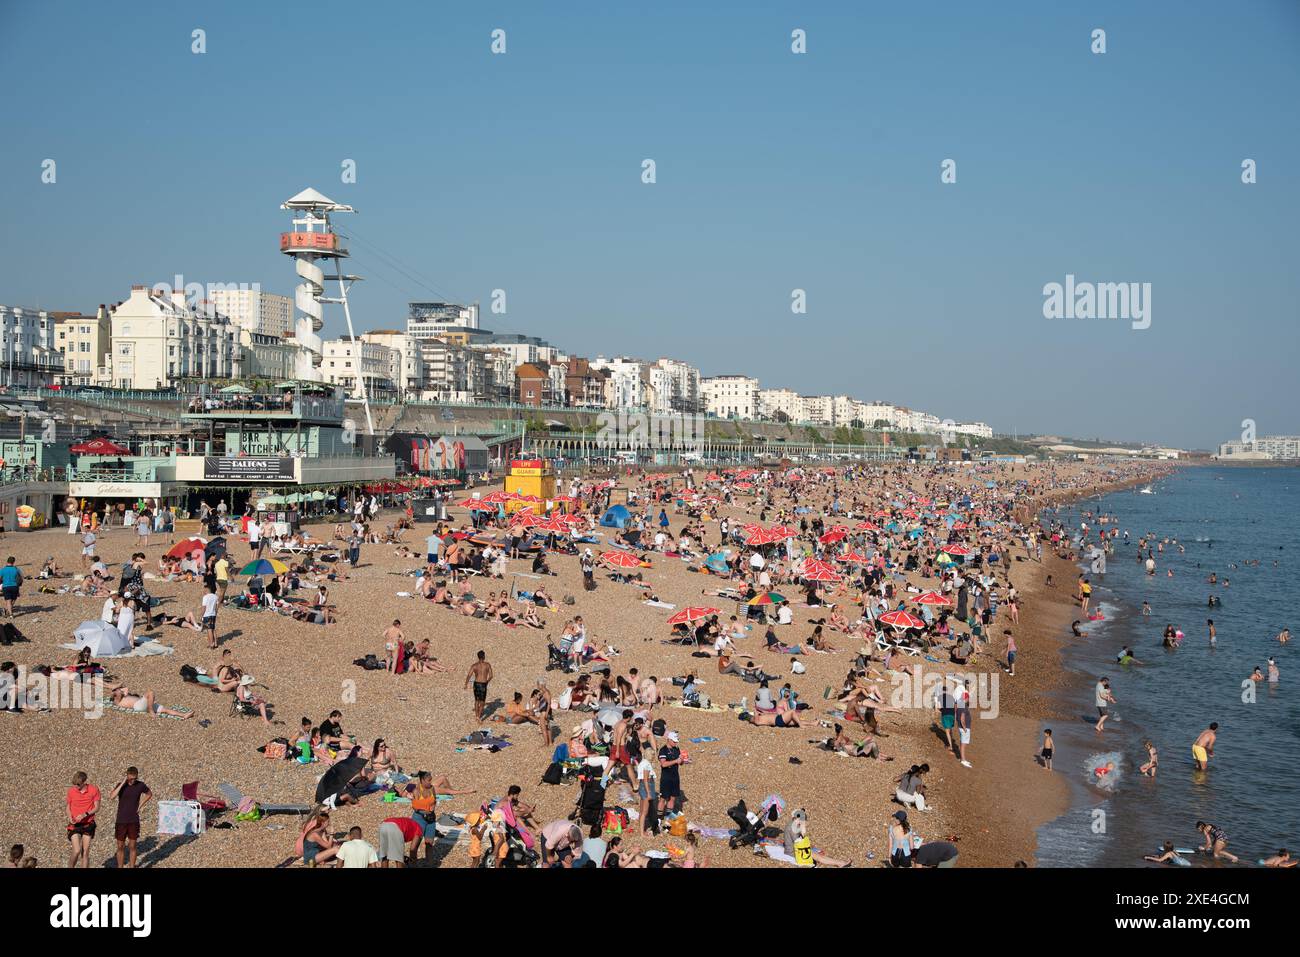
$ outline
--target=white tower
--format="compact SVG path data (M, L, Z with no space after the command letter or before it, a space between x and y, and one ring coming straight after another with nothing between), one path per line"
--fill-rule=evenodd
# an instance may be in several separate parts
M313 188L308 188L283 203L281 208L298 212L292 222L294 231L280 234L280 252L294 257L297 274L302 281L295 289L296 320L294 336L301 349L297 362L296 377L307 381L320 380L321 340L318 334L323 325L322 303L342 304L350 337L355 341L347 295L348 286L361 277L343 274L340 263L350 255L330 222L330 213L355 212L353 207L335 202ZM370 433L374 433L364 376L358 373ZM339 297L325 297L325 279L337 280L339 288ZM332 263L334 275L326 276L318 260L327 260Z

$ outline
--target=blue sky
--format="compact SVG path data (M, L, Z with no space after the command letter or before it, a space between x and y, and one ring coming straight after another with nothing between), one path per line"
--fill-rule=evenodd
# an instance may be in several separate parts
M880 399L1012 429L1209 446L1236 436L1247 417L1264 433L1300 433L1295 391L1300 293L1296 225L1300 202L1300 4L1294 2L940 3L311 3L22 3L0 2L0 62L5 63L0 159L0 302L77 310L124 298L132 281L252 282L289 295L296 279L276 240L289 221L278 204L308 184L355 208L352 269L367 278L352 293L357 330L402 325L408 299L482 300L487 327L540 335L577 354L676 355L711 373L749 372L768 386ZM1125 321L1044 319L1042 286L1070 275L1097 282L1151 282L1152 327L1137 332ZM506 315L485 312L495 288L506 290ZM1242 159L1258 162L1258 184L1241 184ZM792 29L807 30L808 53L790 53ZM490 32L506 30L507 54L491 55ZM957 161L957 184L940 183L940 162ZM1105 28L1107 53L1090 52L1090 31ZM807 290L807 314L790 312L794 288ZM642 159L655 159L658 183L641 183ZM41 183L43 159L57 160L57 183ZM191 54L193 29L206 30L207 53ZM357 161L357 183L339 181L344 159ZM326 335L342 332L342 317L327 311Z

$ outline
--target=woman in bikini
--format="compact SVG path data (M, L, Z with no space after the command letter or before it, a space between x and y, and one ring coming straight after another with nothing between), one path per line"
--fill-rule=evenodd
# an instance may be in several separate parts
M143 696L132 692L125 686L118 686L112 690L110 697L112 701L117 707L154 716L169 716L182 719L190 718L193 713L169 708L156 703L153 690L149 690Z

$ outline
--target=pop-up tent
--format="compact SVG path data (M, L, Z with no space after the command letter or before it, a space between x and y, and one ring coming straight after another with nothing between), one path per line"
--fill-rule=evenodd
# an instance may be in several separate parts
M600 526L617 528L621 529L625 527L630 517L630 513L626 507L620 504L616 504L609 508L602 517L599 522Z

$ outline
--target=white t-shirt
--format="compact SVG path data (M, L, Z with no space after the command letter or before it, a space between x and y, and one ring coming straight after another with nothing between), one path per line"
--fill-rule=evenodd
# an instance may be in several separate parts
M643 756L636 766L637 778L638 783L642 781L650 782L654 780L656 776L654 766L647 758Z
M338 852L337 857L342 860L344 868L367 868L370 864L378 862L378 856L373 846L363 839L353 839L343 843Z
M218 596L214 593L208 592L203 595L202 599L203 617L213 617L217 615L218 600Z
M781 624L791 624L793 619L793 613L791 607L782 605L778 611L778 622Z
M101 615L101 621L108 623L113 623L115 616L115 601L110 596L105 602Z
M259 541L261 534L261 528L256 522L250 522L248 526L248 531L250 544L255 544Z

